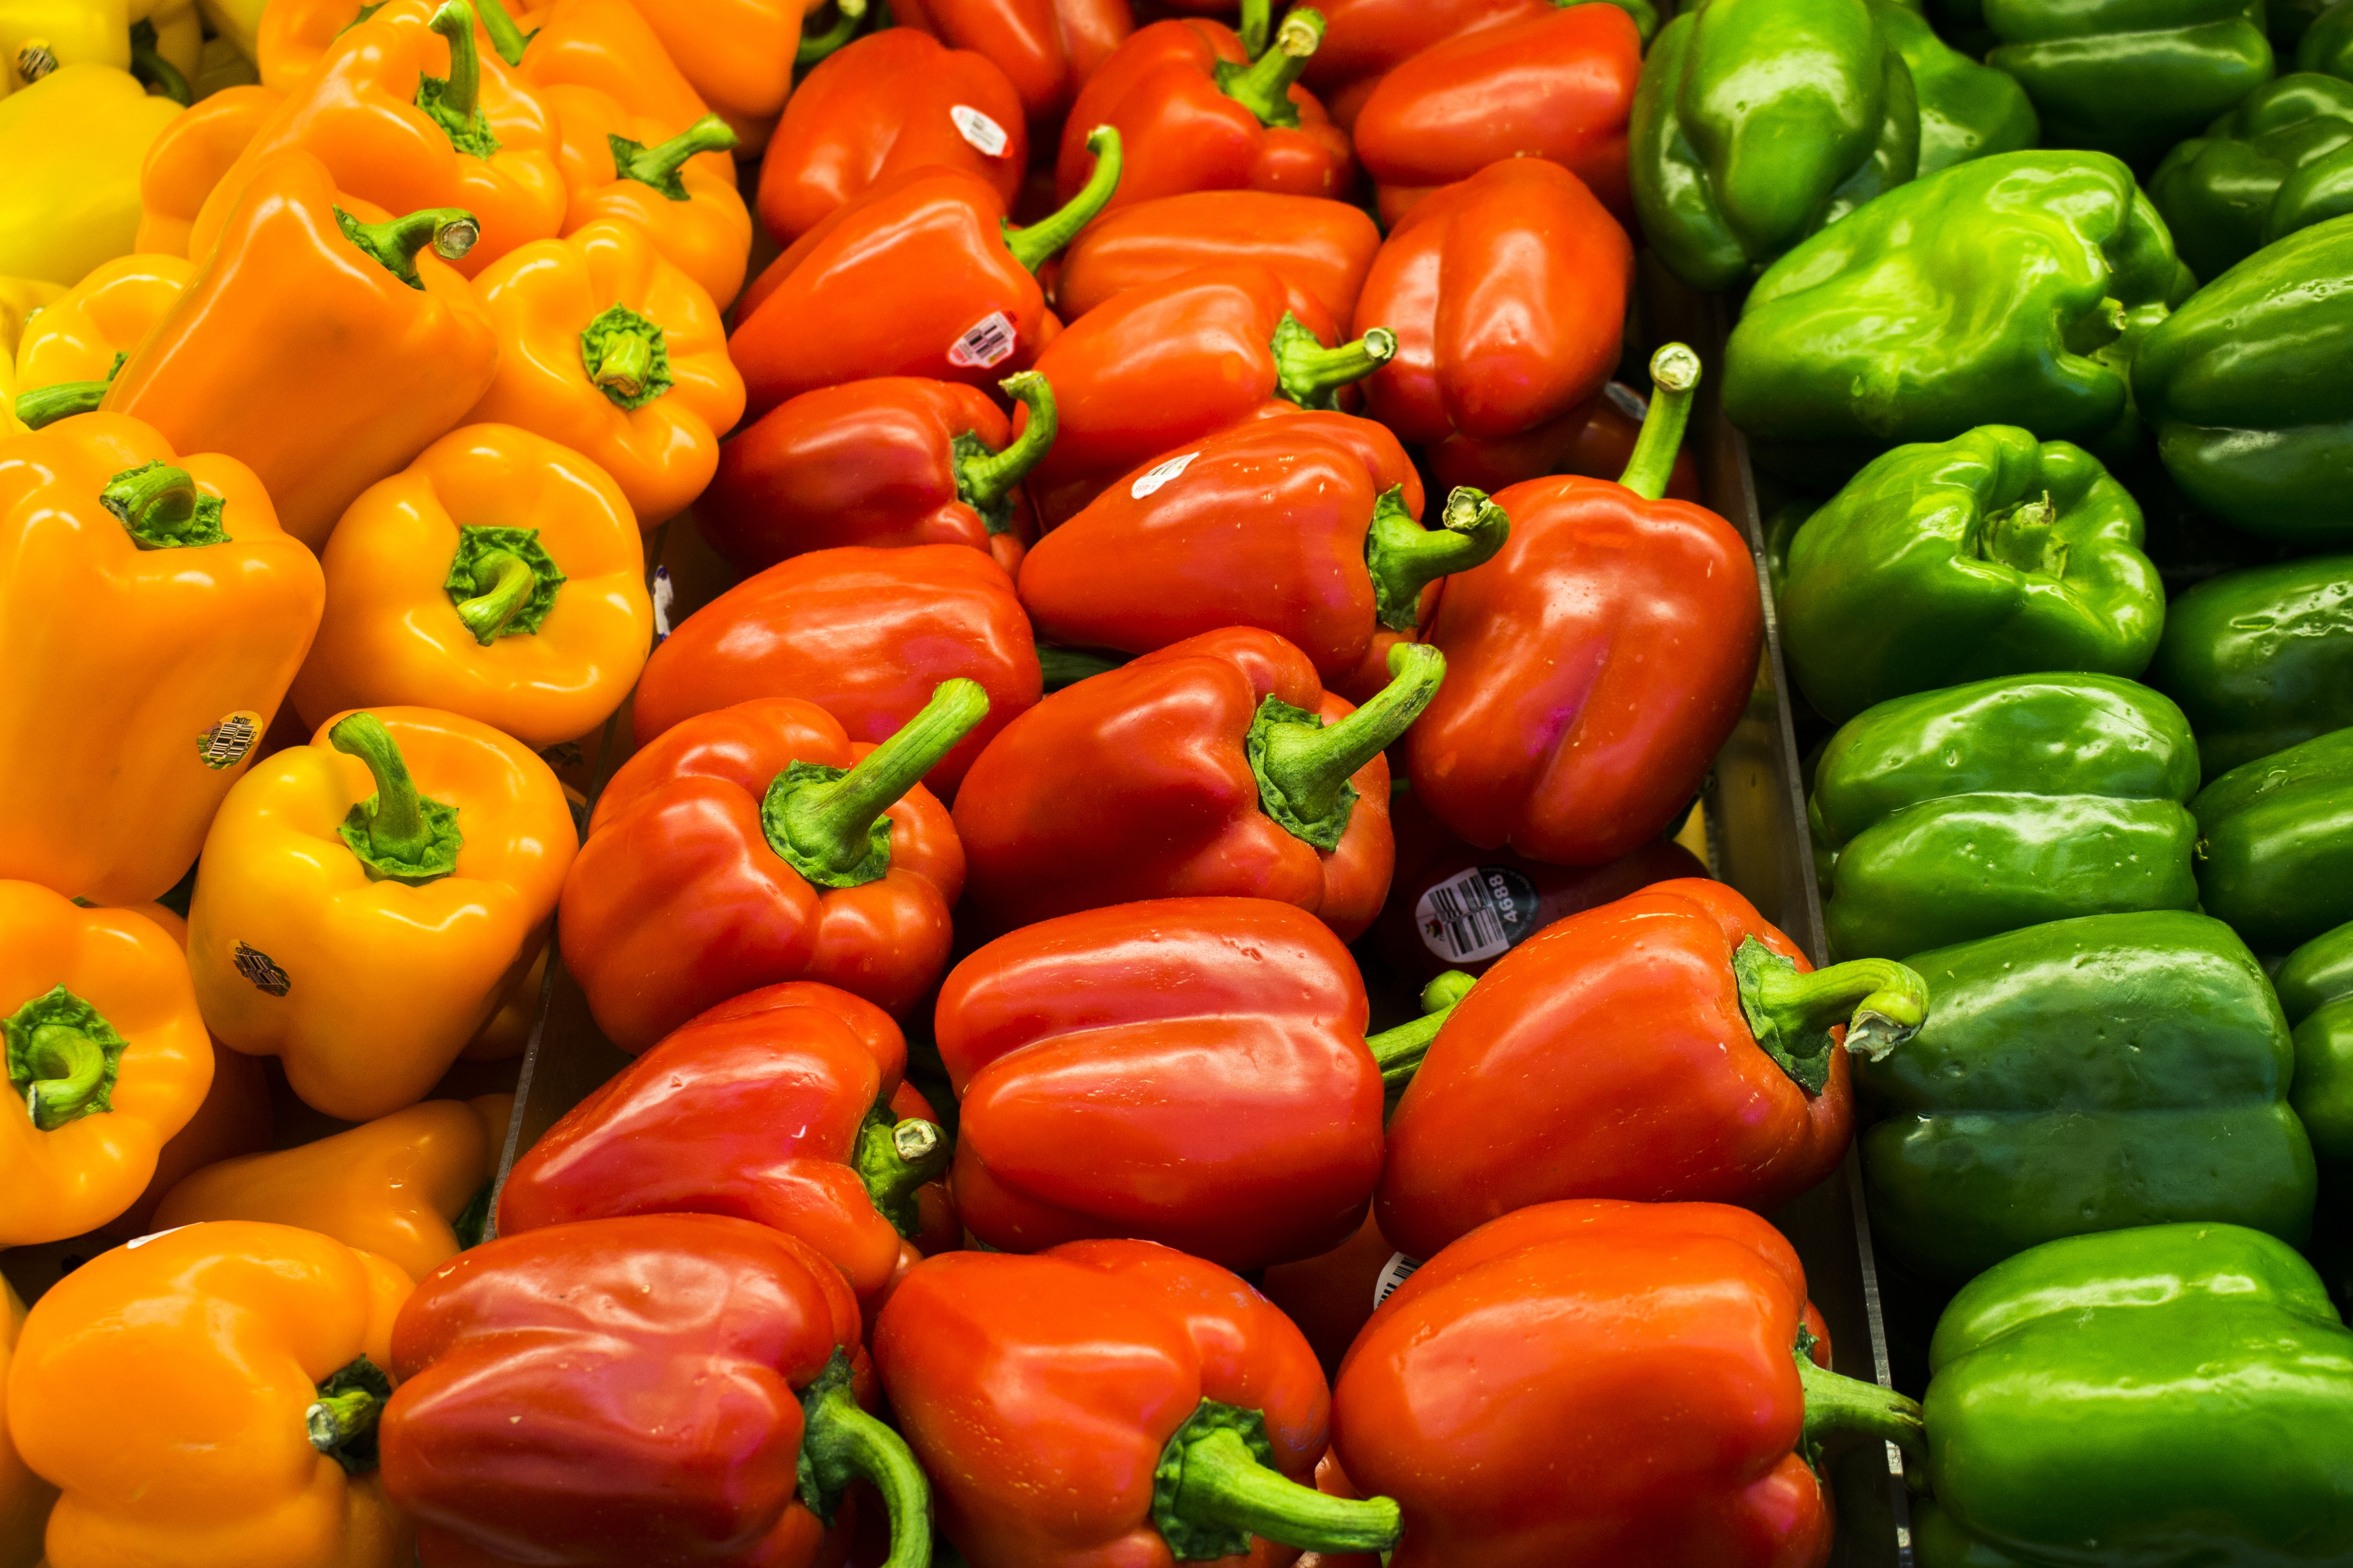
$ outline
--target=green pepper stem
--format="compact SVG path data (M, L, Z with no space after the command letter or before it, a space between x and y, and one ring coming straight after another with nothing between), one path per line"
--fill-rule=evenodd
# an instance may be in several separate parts
M311 1446L323 1453L338 1448L375 1423L385 1402L368 1391L355 1388L316 1401L306 1409L305 1419Z
M861 4L854 11L849 5L838 3L836 20L821 33L804 32L797 46L795 65L797 69L805 69L818 64L851 41L860 28L864 8Z
M456 606L459 619L480 646L489 647L512 619L530 602L537 588L537 577L531 564L520 555L505 550L493 550L483 554L473 565L478 587L487 576L490 586Z
M1445 658L1435 647L1403 642L1392 647L1388 659L1392 679L1383 689L1348 716L1319 729L1297 722L1272 726L1267 731L1262 771L1297 814L1312 820L1333 811L1351 776L1395 742L1432 700L1444 676Z
M1271 0L1241 0L1238 36L1246 55L1254 61L1264 52L1271 23Z
M1115 192L1124 165L1121 134L1110 125L1100 125L1089 134L1085 146L1097 159L1092 173L1079 193L1060 209L1028 227L1006 229L1004 241L1014 258L1033 273L1071 241L1083 227L1098 215Z
M1683 343L1672 342L1659 349L1650 363L1653 389L1634 451L1619 482L1645 500L1657 500L1665 496L1689 417L1694 393L1700 380L1702 366L1698 353Z
M480 238L480 226L471 213L457 208L423 209L378 224L364 224L338 207L334 211L341 230L348 239L411 288L423 288L415 258L428 246L440 257L453 261L463 258Z
M845 773L797 764L772 783L762 814L772 848L812 882L835 889L856 886L879 879L888 866L887 809L901 799L989 712L986 690L971 679L956 679L940 684L923 709Z
M470 0L446 0L428 20L428 27L448 41L450 58L449 72L439 102L460 118L470 118L478 109L480 89L480 61L474 37L475 13Z
M1299 112L1289 95L1320 46L1326 26L1323 16L1312 8L1292 10L1275 33L1272 45L1245 68L1217 71L1220 90L1247 108L1266 126L1293 127L1300 123Z
M1466 486L1452 489L1442 510L1440 529L1426 529L1406 511L1400 485L1379 498L1365 542L1366 564L1374 586L1377 617L1383 626L1402 632L1417 626L1422 589L1436 579L1484 563L1501 549L1508 537L1509 518L1483 491Z
M653 344L647 334L618 331L603 336L598 345L595 363L589 367L592 383L626 401L639 397L653 369Z
M862 1127L852 1161L875 1208L906 1237L913 1239L921 1225L914 1199L918 1189L944 1173L953 1157L953 1145L941 1127L918 1118L891 1123L884 1110Z
M191 87L184 74L159 52L157 33L152 19L143 18L130 26L131 73L149 88L151 94L164 97L185 107L195 101Z
M1034 371L1023 371L1003 380L999 386L1028 407L1029 416L1021 434L997 453L975 452L956 463L958 496L984 513L1000 505L1010 491L1047 453L1058 432L1058 409L1052 388L1044 376Z
M15 416L29 429L38 429L67 417L98 410L111 382L106 381L57 383L20 394L15 402Z
M1810 973L1777 966L1755 970L1743 986L1743 1006L1752 1019L1767 1019L1782 1038L1797 1037L1842 1023L1847 1025L1846 1049L1869 1060L1879 1061L1915 1033L1926 1020L1929 995L1921 975L1896 961L1865 957Z
M1925 1431L1919 1405L1908 1397L1875 1384L1844 1376L1817 1365L1803 1352L1795 1357L1804 1394L1803 1435L1810 1449L1835 1432L1854 1432L1895 1444L1903 1452L1914 1475L1926 1476L1926 1459Z
M376 789L370 800L355 805L340 831L347 844L375 876L417 885L450 873L462 839L456 827L457 809L426 799L417 789L399 747L375 715L364 711L349 715L332 726L328 736L332 748L364 761L373 776Z
M537 29L528 36L522 33L501 0L475 0L483 29L491 41L493 49L509 68L520 67L529 43L537 36Z
M150 548L171 543L192 542L191 527L204 532L197 520L205 500L192 476L185 470L156 460L114 476L100 495L102 504L118 519L136 542Z
M828 1518L840 1494L857 1479L870 1481L881 1494L890 1523L891 1551L881 1568L931 1568L930 1488L923 1471L901 1436L860 1406L850 1386L846 1355L837 1349L833 1363L804 1395L805 1427L800 1459L804 1497L821 1518Z
M108 1056L103 1044L66 1024L46 1023L33 1030L26 1057L36 1075L26 1087L26 1110L37 1130L50 1131L86 1113L104 1084Z
M729 151L739 145L740 137L716 114L706 114L672 138L649 148L615 134L607 138L615 155L617 179L630 179L652 187L672 201L690 200L680 175L683 166L693 157L709 153Z
M1334 1497L1296 1482L1261 1462L1240 1433L1220 1427L1192 1439L1184 1447L1174 1510L1189 1523L1222 1525L1289 1546L1331 1553L1384 1552L1397 1544L1401 1526L1399 1505L1388 1498L1355 1500Z
M1392 331L1376 326L1356 341L1326 349L1288 312L1277 330L1272 345L1280 395L1303 407L1327 406L1333 392L1373 374L1394 356L1398 342Z
M1424 1016L1367 1038L1366 1045L1381 1071L1385 1086L1395 1090L1409 1081L1454 1008L1475 986L1475 978L1463 971L1450 970L1434 978L1423 988L1419 998Z

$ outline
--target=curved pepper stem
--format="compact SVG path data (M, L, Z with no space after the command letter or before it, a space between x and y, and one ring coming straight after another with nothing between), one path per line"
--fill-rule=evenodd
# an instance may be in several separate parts
M741 140L716 114L706 114L675 136L651 148L617 133L608 133L607 142L615 161L617 179L633 180L654 188L670 201L682 202L691 199L681 176L685 163L702 153L733 150Z
M1509 535L1509 516L1482 491L1467 486L1454 488L1444 505L1440 530L1426 529L1407 512L1400 486L1394 486L1378 500L1365 542L1366 560L1374 588L1377 619L1390 630L1409 631L1419 624L1419 598L1424 588L1436 579L1482 564L1497 554Z
M429 246L438 256L452 261L464 258L480 238L480 226L471 213L457 208L424 209L377 224L364 224L339 207L333 213L343 236L409 287L422 290L424 285L416 264L417 255Z
M1801 1443L1810 1461L1825 1439L1835 1433L1852 1432L1894 1443L1905 1457L1907 1474L1916 1479L1926 1476L1926 1447L1920 1405L1910 1398L1879 1384L1844 1376L1815 1364L1802 1342L1795 1356L1805 1399Z
M111 1093L127 1043L91 1005L58 984L47 993L26 1002L0 1024L0 1037L5 1037L7 1075L13 1089L23 1099L29 1118L39 1131L53 1131L80 1118L111 1111Z
M1872 1062L1881 1059L1917 1032L1926 1019L1929 1000L1926 984L1917 973L1890 959L1858 959L1801 974L1794 961L1775 952L1753 936L1745 939L1731 959L1743 1011L1759 1046L1810 1095L1819 1094L1828 1082L1831 1026L1846 1024L1846 1048Z
M201 493L188 472L156 459L114 475L98 497L101 504L121 521L137 547L142 550L196 547L227 541L222 522L224 499Z
M897 1432L860 1407L851 1387L850 1365L847 1354L838 1347L820 1375L802 1392L805 1429L798 1466L800 1497L829 1528L844 1491L857 1479L869 1480L881 1495L890 1524L891 1550L881 1568L931 1568L930 1485L913 1456Z
M1004 230L1005 243L1015 258L1032 273L1063 248L1101 212L1116 190L1124 167L1124 148L1119 132L1108 125L1101 125L1089 133L1085 146L1097 159L1092 172L1081 191L1060 208L1029 226L1016 228L1008 224Z
M130 26L131 73L148 88L151 96L162 96L185 107L194 103L193 90L184 74L159 52L157 33L152 19L143 18Z
M501 637L536 634L567 578L541 544L535 529L467 524L459 529L459 543L443 586L462 624L480 646L487 647Z
M838 3L836 20L822 32L813 33L805 30L797 45L795 64L796 71L806 70L820 63L851 41L857 35L863 20L864 7L861 3L854 10L849 5Z
M1010 491L1050 450L1058 431L1058 409L1051 385L1036 371L1022 371L998 383L1001 388L1027 406L1029 416L1020 435L1000 451L991 452L973 431L955 437L952 449L958 497L976 510L990 535L1006 532L1011 522Z
M1385 1086L1393 1092L1400 1090L1412 1078L1454 1007L1472 991L1476 978L1462 971L1449 970L1433 978L1423 989L1419 997L1423 1016L1369 1037L1366 1043L1381 1072Z
M1239 1556L1250 1552L1253 1535L1285 1545L1328 1553L1382 1552L1396 1545L1401 1528L1399 1506L1388 1498L1353 1500L1332 1497L1293 1480L1275 1469L1261 1413L1206 1399L1167 1441L1155 1470L1152 1518L1179 1562Z
M498 551L486 553L476 565L477 574L488 574L489 588L456 606L460 620L480 646L490 646L529 600L537 584L530 563L512 552Z
M371 880L393 880L417 887L451 874L461 841L456 808L420 795L397 745L379 720L365 711L347 715L329 731L330 744L338 751L363 760L374 777L377 790L369 799L353 805L338 832L363 864Z
M1394 333L1386 328L1372 328L1359 340L1326 349L1292 313L1285 311L1271 340L1277 375L1277 394L1306 409L1335 409L1336 391L1372 374L1394 356L1398 345Z
M940 684L923 709L849 770L795 761L771 782L761 808L764 827L772 850L815 886L839 889L860 886L881 878L889 869L891 824L885 813L988 714L989 701L985 689L972 680L957 678Z
M889 1220L903 1237L913 1239L921 1226L916 1191L944 1174L953 1159L953 1144L943 1129L930 1121L913 1119L893 1122L886 1104L877 1104L860 1130L852 1162L877 1212Z
M607 308L582 330L579 339L584 367L589 379L610 402L625 411L633 411L664 395L675 384L668 354L666 332L658 322L617 302Z
M1388 653L1391 683L1354 712L1332 725L1271 695L1262 700L1245 740L1245 752L1260 784L1261 807L1295 837L1327 853L1335 849L1346 829L1357 795L1350 777L1400 736L1433 699L1444 676L1445 658L1434 647L1400 643Z
M38 429L62 419L99 409L110 386L129 358L126 353L117 352L104 379L55 384L19 394L15 405L16 417L29 429Z
M2052 539L2052 530L2060 510L2047 489L2036 498L1984 515L1977 531L1977 553L1979 558L2008 565L2020 572L2064 576L2069 551L2064 542Z
M1645 500L1657 500L1665 495L1688 421L1694 391L1700 381L1702 366L1698 353L1686 345L1675 342L1659 349L1651 362L1653 390L1634 451L1619 482Z
M360 1475L376 1468L378 1460L378 1423L393 1390L388 1376L364 1355L337 1371L317 1387L318 1399L305 1410L305 1423L310 1443L321 1453L332 1458L349 1475Z
M456 153L487 160L500 151L501 144L480 107L480 58L475 38L475 15L470 0L446 0L427 25L448 41L450 61L448 78L420 78L416 106L443 130Z
M502 0L475 0L482 28L491 40L494 50L509 68L519 67L530 42L538 36L538 29L524 35L506 8Z
M1220 91L1247 108L1267 127L1295 128L1301 123L1300 112L1289 95L1322 43L1325 26L1324 16L1310 7L1292 10L1275 34L1272 47L1261 53L1252 47L1255 58L1248 66L1219 60L1213 73ZM1263 38L1265 6L1261 6L1257 37ZM1251 40L1245 37L1245 47L1251 47ZM1251 19L1245 14L1245 28Z

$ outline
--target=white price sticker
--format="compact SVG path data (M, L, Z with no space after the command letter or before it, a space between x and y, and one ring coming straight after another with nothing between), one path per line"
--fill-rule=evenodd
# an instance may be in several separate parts
M1200 454L1196 451L1160 463L1141 475L1131 487L1132 499L1141 500L1156 492L1183 474Z
M956 104L948 112L962 139L985 156L997 158L1004 156L1009 145L1009 135L998 122L984 112L969 105Z
M1374 1310L1377 1310L1400 1285L1421 1267L1421 1261L1398 1252L1393 1255L1377 1278L1373 1301Z
M946 357L951 364L962 368L990 368L1013 355L1017 332L1009 318L1002 310L994 312L970 326L950 347Z

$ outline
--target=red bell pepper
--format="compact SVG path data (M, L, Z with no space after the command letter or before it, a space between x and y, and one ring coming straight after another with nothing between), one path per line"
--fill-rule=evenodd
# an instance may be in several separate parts
M421 1561L429 1565L523 1563L631 1568L691 1562L754 1568L836 1568L855 1522L840 1506L852 1481L871 1480L881 1492L892 1528L888 1568L925 1568L930 1562L929 1486L902 1440L859 1405L872 1385L854 1298L833 1265L786 1234L729 1216L669 1214L553 1226L462 1251L420 1284L394 1325L391 1370L399 1383L377 1429L385 1490L418 1526Z
M1396 438L1377 424L1335 412L1254 420L1187 445L1169 459L1187 465L1172 478L1165 462L1131 484L1113 487L1031 550L1018 574L1019 593L1041 638L1061 646L1143 653L1225 626L1253 626L1277 633L1306 654L1325 683L1336 683L1363 665L1377 627L1408 631L1419 624L1426 591L1447 574L1473 568L1503 548L1510 523L1482 492L1461 489L1447 499L1440 528L1423 527L1421 483Z
M1721 1202L1769 1210L1813 1186L1842 1159L1852 1131L1852 1089L1843 1045L1875 1060L1919 1028L1928 1000L1921 977L1889 959L1855 960L1816 973L1794 945L1727 886L1701 878L1665 882L1556 923L1502 957L1454 1010L1410 1078L1393 1121L1378 1207L1381 1229L1409 1253L1424 1258L1487 1221L1528 1205L1569 1198Z
M1380 1552L1396 1540L1396 1509L1386 1498L1356 1502L1324 1497L1305 1484L1324 1448L1328 1406L1324 1381L1299 1331L1240 1278L1148 1241L1077 1241L1035 1257L965 1252L928 1260L911 1272L882 1313L874 1336L875 1364L912 1448L936 1480L941 1530L974 1568L1170 1568L1173 1562L1213 1560L1270 1565L1290 1560L1279 1545Z
M1626 234L1574 175L1537 159L1506 159L1436 195L1395 226L1366 278L1355 320L1387 326L1397 335L1397 353L1366 383L1370 411L1410 444L1507 437L1559 418L1601 391L1620 360L1634 259ZM1607 5L1590 4L1577 9L1624 16Z
M1555 8L1556 0L1320 0L1327 26L1320 47L1309 62L1302 80L1319 96L1334 121L1345 129L1352 129L1366 98L1388 72L1425 50L1459 35L1546 15Z
M1451 831L1482 848L1506 845L1536 859L1579 866L1615 860L1656 836L1689 802L1749 699L1763 640L1756 563L1741 535L1712 511L1662 497L1700 370L1695 353L1672 343L1652 359L1655 395L1641 443L1620 482L1560 476L1513 486L1494 498L1514 521L1507 546L1483 566L1449 578L1423 638L1446 653L1454 674L1424 719L1407 733L1403 756L1417 795Z
M1054 385L1060 408L1056 443L1036 468L1029 489L1049 529L1072 516L1120 477L1183 446L1247 420L1276 398L1307 408L1333 408L1337 390L1371 374L1395 353L1395 337L1384 328L1368 329L1358 342L1326 347L1337 334L1327 318L1302 311L1283 279L1265 265L1245 262L1205 267L1124 292L1071 324L1039 357L1036 368Z
M1122 133L1128 166L1112 206L1196 191L1243 188L1312 196L1345 197L1355 181L1356 164L1346 135L1332 123L1314 96L1295 84L1324 33L1321 13L1305 7L1292 11L1263 49L1246 48L1242 37L1223 23L1198 18L1162 20L1140 29L1116 49L1079 92L1063 131L1056 169L1057 198L1068 202L1089 180L1088 142L1091 129L1107 124ZM1244 0L1245 30L1263 37L1269 0Z
M1026 228L1008 228L1005 202L991 183L962 170L921 169L884 182L801 235L753 286L729 349L745 377L753 418L800 393L875 376L909 375L982 385L1029 365L1040 348L1048 311L1034 270L1060 249L1102 206L1121 178L1119 134L1108 130L1087 139L1097 158L1088 186L1050 216Z
M957 544L986 552L1008 572L1018 571L1038 523L1020 480L1051 444L1056 428L1052 389L1036 372L1020 372L999 384L1029 408L1030 416L1018 442L1004 413L979 389L955 384L902 377L878 378L807 393L778 406L721 447L718 474L697 505L697 520L707 542L740 571L753 574L796 555L838 547Z
M1546 160L1575 174L1622 221L1633 221L1628 163L1628 125L1641 67L1642 39L1632 17L1614 5L1589 3L1546 10L1526 19L1460 35L1433 46L1391 69L1366 100L1352 127L1358 154L1377 185L1383 221L1393 224L1435 189L1466 179L1503 159Z
M989 714L924 776L927 789L948 800L987 741L1038 701L1042 687L1036 647L1011 576L983 552L959 545L920 545L897 549L854 547L811 552L760 573L697 611L653 652L635 692L633 710L634 742L639 747L695 715L761 697L795 696L828 710L855 741L880 742L901 729L930 700L938 684L955 678L976 681L988 695Z
M1021 102L1002 71L982 54L945 47L924 32L895 26L858 39L820 62L793 93L763 159L757 195L760 220L778 243L787 245L839 209L896 175L924 167L952 169L975 176L994 189L999 209L1010 210L1029 163L1029 137Z
M759 986L794 979L821 980L901 1013L924 995L947 965L952 910L963 882L963 857L945 809L916 781L987 712L987 698L975 682L949 680L905 727L880 746L852 745L839 723L818 706L792 698L762 699L688 719L624 763L601 795L558 909L563 956L608 1039L635 1055L708 1008Z
M1375 1314L1351 1352L1335 1387L1334 1450L1355 1486L1397 1495L1405 1526L1391 1568L1556 1568L1565 1563L1643 1563L1712 1568L1810 1568L1827 1561L1832 1531L1828 1498L1807 1458L1828 1435L1846 1429L1894 1441L1922 1456L1919 1406L1893 1391L1831 1373L1813 1358L1826 1349L1808 1329L1804 1271L1790 1243L1757 1215L1716 1205L1570 1202L1524 1209L1489 1226L1419 1267Z
M1301 298L1310 299L1333 322L1350 321L1382 237L1366 213L1343 201L1249 190L1216 190L1162 197L1121 207L1091 223L1063 255L1056 288L1057 310L1073 321L1126 289L1164 282L1198 267L1252 261L1271 268L1289 286L1292 312L1302 313Z
M1422 458L1435 485L1470 485L1492 493L1529 479L1562 473L1608 479L1620 474L1632 460L1648 400L1621 383L1612 382L1593 397L1557 418L1513 436L1484 439L1457 433L1423 447ZM1698 504L1703 498L1697 468L1688 450L1677 454L1665 495Z
M901 1120L892 1108L905 1066L904 1035L881 1007L829 985L799 981L764 987L715 1006L684 1025L572 1109L517 1162L500 1192L498 1232L509 1236L554 1225L635 1214L720 1213L769 1226L800 1240L841 1270L864 1308L874 1306L923 1226L916 1193L946 1172L951 1145L933 1117Z
M982 928L998 932L1071 912L1150 899L1204 896L1262 897L1302 907L1349 941L1369 925L1388 886L1392 858L1386 748L1428 703L1445 670L1434 649L1409 647L1395 656L1393 685L1359 710L1323 691L1306 655L1271 632L1234 627L1179 642L1051 695L1005 729L974 765L955 803L956 826L967 857L971 906Z
M1080 90L1135 28L1130 0L895 0L892 10L899 26L928 33L956 49L975 51L987 57L1001 70L1015 89L1033 127L1044 137L1054 134Z

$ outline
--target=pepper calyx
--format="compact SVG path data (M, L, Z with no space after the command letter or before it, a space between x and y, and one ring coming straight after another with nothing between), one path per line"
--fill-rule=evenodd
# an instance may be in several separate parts
M229 541L223 524L224 499L201 492L187 471L157 459L115 474L99 494L100 503L120 521L139 550L200 547Z
M1831 1026L1845 1024L1847 1049L1869 1061L1880 1060L1915 1034L1926 1020L1929 998L1926 983L1915 971L1888 959L1859 959L1801 974L1795 961L1774 952L1751 935L1734 952L1731 962L1743 1014L1758 1045L1811 1099L1826 1089L1831 1070Z
M1347 828L1358 794L1350 778L1396 740L1433 699L1444 674L1445 658L1435 647L1400 642L1388 654L1391 682L1355 711L1333 725L1270 694L1263 699L1244 738L1245 754L1260 786L1261 809L1295 837L1327 854L1336 849Z
M839 1345L822 1371L803 1391L804 1435L797 1464L798 1493L805 1505L830 1528L845 1491L858 1479L870 1480L881 1494L890 1521L891 1551L881 1568L931 1568L930 1485L902 1436L860 1406L853 1390L850 1361Z
M965 431L950 443L957 497L975 509L990 536L1008 531L1012 521L1011 491L1047 454L1058 431L1058 409L1050 384L1036 371L1023 371L1003 380L998 385L1028 408L1029 416L1020 434L1001 450L991 450L975 431Z
M1333 1497L1288 1479L1276 1467L1262 1413L1205 1398L1166 1443L1155 1471L1151 1519L1178 1561L1205 1561L1250 1553L1253 1537L1329 1553L1386 1552L1396 1544L1401 1530L1400 1510L1390 1498L1351 1500Z
M880 879L890 869L892 825L887 810L908 794L934 766L987 716L990 705L985 689L976 682L960 678L941 683L923 710L848 770L795 760L772 780L762 803L762 825L772 851L815 887L843 890Z
M625 411L634 411L667 393L674 384L663 329L656 321L617 302L599 313L578 335L586 375L610 402Z
M420 77L415 102L417 107L442 129L455 152L485 160L499 153L501 145L480 105L480 59L474 37L475 13L470 0L446 0L427 22L428 28L447 39L451 58L448 78Z
M538 530L513 527L465 525L459 528L459 542L443 586L460 620L480 646L488 647L501 637L537 633L567 579L538 540Z
M396 743L375 715L362 710L339 721L328 733L332 748L364 761L375 781L376 793L353 805L337 832L362 865L370 880L391 880L419 887L452 873L462 841L457 807L421 795Z
M305 1410L305 1424L311 1446L337 1463L349 1475L356 1476L375 1470L378 1465L378 1426L383 1410L393 1391L388 1376L364 1355L342 1367L315 1387L319 1398Z
M877 1102L861 1126L851 1161L877 1212L890 1221L902 1237L913 1240L922 1227L916 1194L919 1188L944 1173L953 1157L953 1145L944 1131L934 1123L918 1119L895 1120L886 1102Z
M127 1042L90 1004L59 984L45 994L26 1002L0 1024L8 1082L22 1100L36 1130L48 1132L83 1117L111 1112L112 1093Z
M1432 581L1484 563L1502 549L1509 535L1509 516L1482 491L1468 486L1457 487L1445 501L1440 529L1427 529L1407 512L1399 484L1380 496L1366 535L1365 556L1374 592L1377 621L1387 629L1409 632L1419 624L1421 593Z

